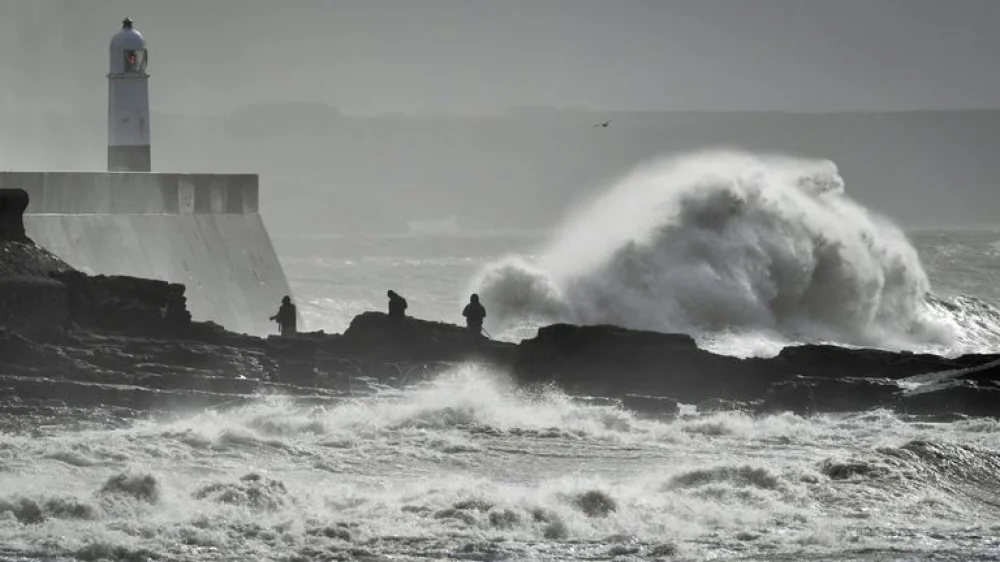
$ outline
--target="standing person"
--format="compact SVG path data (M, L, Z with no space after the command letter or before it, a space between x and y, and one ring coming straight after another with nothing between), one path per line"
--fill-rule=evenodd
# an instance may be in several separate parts
M472 335L481 336L483 328L483 322L486 316L486 310L480 302L477 294L470 295L470 301L463 310L462 314L466 318L467 328Z
M389 299L388 306L388 317L395 319L401 319L405 317L405 312L408 306L405 299L392 290L390 290L386 293Z
M282 303L277 314L271 317L270 320L275 321L279 324L280 331L280 335L284 337L295 335L297 331L296 327L297 321L297 313L295 305L291 303L290 296L285 295L282 300Z

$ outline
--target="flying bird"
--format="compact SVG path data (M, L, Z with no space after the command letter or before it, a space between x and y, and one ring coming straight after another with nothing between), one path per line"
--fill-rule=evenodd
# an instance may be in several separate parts
M612 119L607 120L607 121L593 125L594 128L598 127L607 128L610 124L612 120Z

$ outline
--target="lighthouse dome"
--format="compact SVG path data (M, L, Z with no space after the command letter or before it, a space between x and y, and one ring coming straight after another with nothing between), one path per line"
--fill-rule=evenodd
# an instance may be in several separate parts
M148 57L146 43L142 35L133 28L133 23L130 18L126 18L120 31L112 37L110 45L110 72L114 74L129 73L145 73Z

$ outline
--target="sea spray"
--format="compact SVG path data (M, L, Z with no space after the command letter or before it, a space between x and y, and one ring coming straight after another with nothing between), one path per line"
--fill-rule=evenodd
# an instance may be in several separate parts
M930 286L916 251L899 228L888 220L862 207L846 194L843 180L832 162L730 152L711 152L659 161L641 167L568 218L535 265L512 257L485 267L474 284L490 311L495 326L521 322L527 316L581 323L611 323L632 328L685 332L708 337L720 334L751 334L773 341L821 341L889 347L935 344L947 345L953 336L947 324L933 319L925 305Z

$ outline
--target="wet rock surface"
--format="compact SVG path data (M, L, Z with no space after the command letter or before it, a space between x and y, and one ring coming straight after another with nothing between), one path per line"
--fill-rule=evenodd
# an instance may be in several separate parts
M959 414L993 416L1000 412L1000 355L969 355L952 359L930 355L814 345L789 348L769 359L739 359L703 351L686 335L627 330L613 326L576 326L561 324L540 328L536 337L514 344L475 337L459 326L410 318L395 320L374 311L358 315L343 334L307 333L291 338L259 338L228 332L216 324L193 322L185 304L183 285L119 276L90 276L77 272L29 242L1 241L0 271L17 271L17 284L7 284L6 303L15 302L20 285L42 287L58 299L55 316L44 322L26 322L13 307L0 317L0 411L15 413L56 403L66 408L119 407L137 410L211 407L244 402L262 394L284 394L322 402L420 382L468 361L508 372L525 385L556 385L573 394L613 398L624 407L646 416L676 415L679 403L704 404L706 408L759 411L784 410L806 413L888 408L917 415Z

